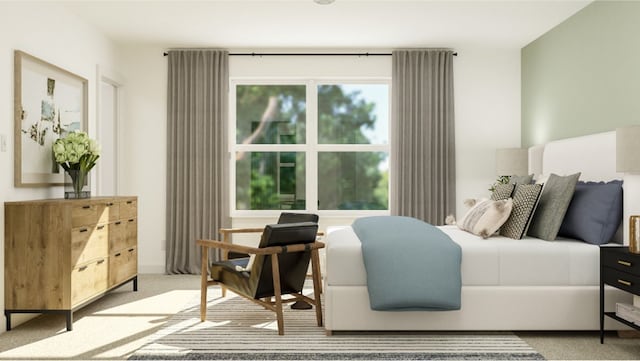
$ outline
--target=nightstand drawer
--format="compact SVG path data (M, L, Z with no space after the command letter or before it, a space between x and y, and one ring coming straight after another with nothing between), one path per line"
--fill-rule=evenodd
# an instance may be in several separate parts
M640 261L637 255L629 254L627 247L601 247L601 265L605 267L609 267L639 276L640 276Z
M635 294L640 294L640 277L635 276L628 273L605 267L603 267L601 276L603 281L607 284Z

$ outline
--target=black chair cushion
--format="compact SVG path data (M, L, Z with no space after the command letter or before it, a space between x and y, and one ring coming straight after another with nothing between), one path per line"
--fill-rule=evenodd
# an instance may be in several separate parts
M301 222L297 223L275 224L265 226L259 246L259 248L263 248L273 246L282 246L291 244L306 243L311 243L315 241L318 227L317 223L311 222Z
M277 223L280 224L290 223L309 222L318 223L319 216L315 214L305 213L298 213L282 212L279 217Z

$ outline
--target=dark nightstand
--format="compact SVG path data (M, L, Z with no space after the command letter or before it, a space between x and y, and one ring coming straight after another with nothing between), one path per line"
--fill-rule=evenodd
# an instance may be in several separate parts
M635 329L640 330L640 326L616 316L615 312L604 312L604 285L609 285L636 295L640 295L640 254L630 253L628 246L600 246L600 339L602 344L604 340L604 317L607 316Z

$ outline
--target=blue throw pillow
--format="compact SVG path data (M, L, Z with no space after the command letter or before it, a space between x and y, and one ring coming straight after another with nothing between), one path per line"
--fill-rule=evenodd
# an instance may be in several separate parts
M578 182L572 199L561 226L558 235L560 236L582 240L589 243L598 245L608 243L616 232L622 220L623 208L622 180L615 180L606 183L602 182Z

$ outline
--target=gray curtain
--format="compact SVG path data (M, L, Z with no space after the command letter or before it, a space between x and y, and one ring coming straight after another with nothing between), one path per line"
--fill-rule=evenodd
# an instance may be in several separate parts
M228 52L216 50L186 50L182 51L169 51L168 58L167 156L166 269L167 274L185 273L200 274L200 250L195 244L196 239L218 239L218 228L229 226L228 171L227 123L228 110Z
M456 175L455 164L454 96L453 91L453 52L449 50L402 50L393 52L392 146L392 181L391 214L414 217L435 225L442 225L447 214L455 214Z

